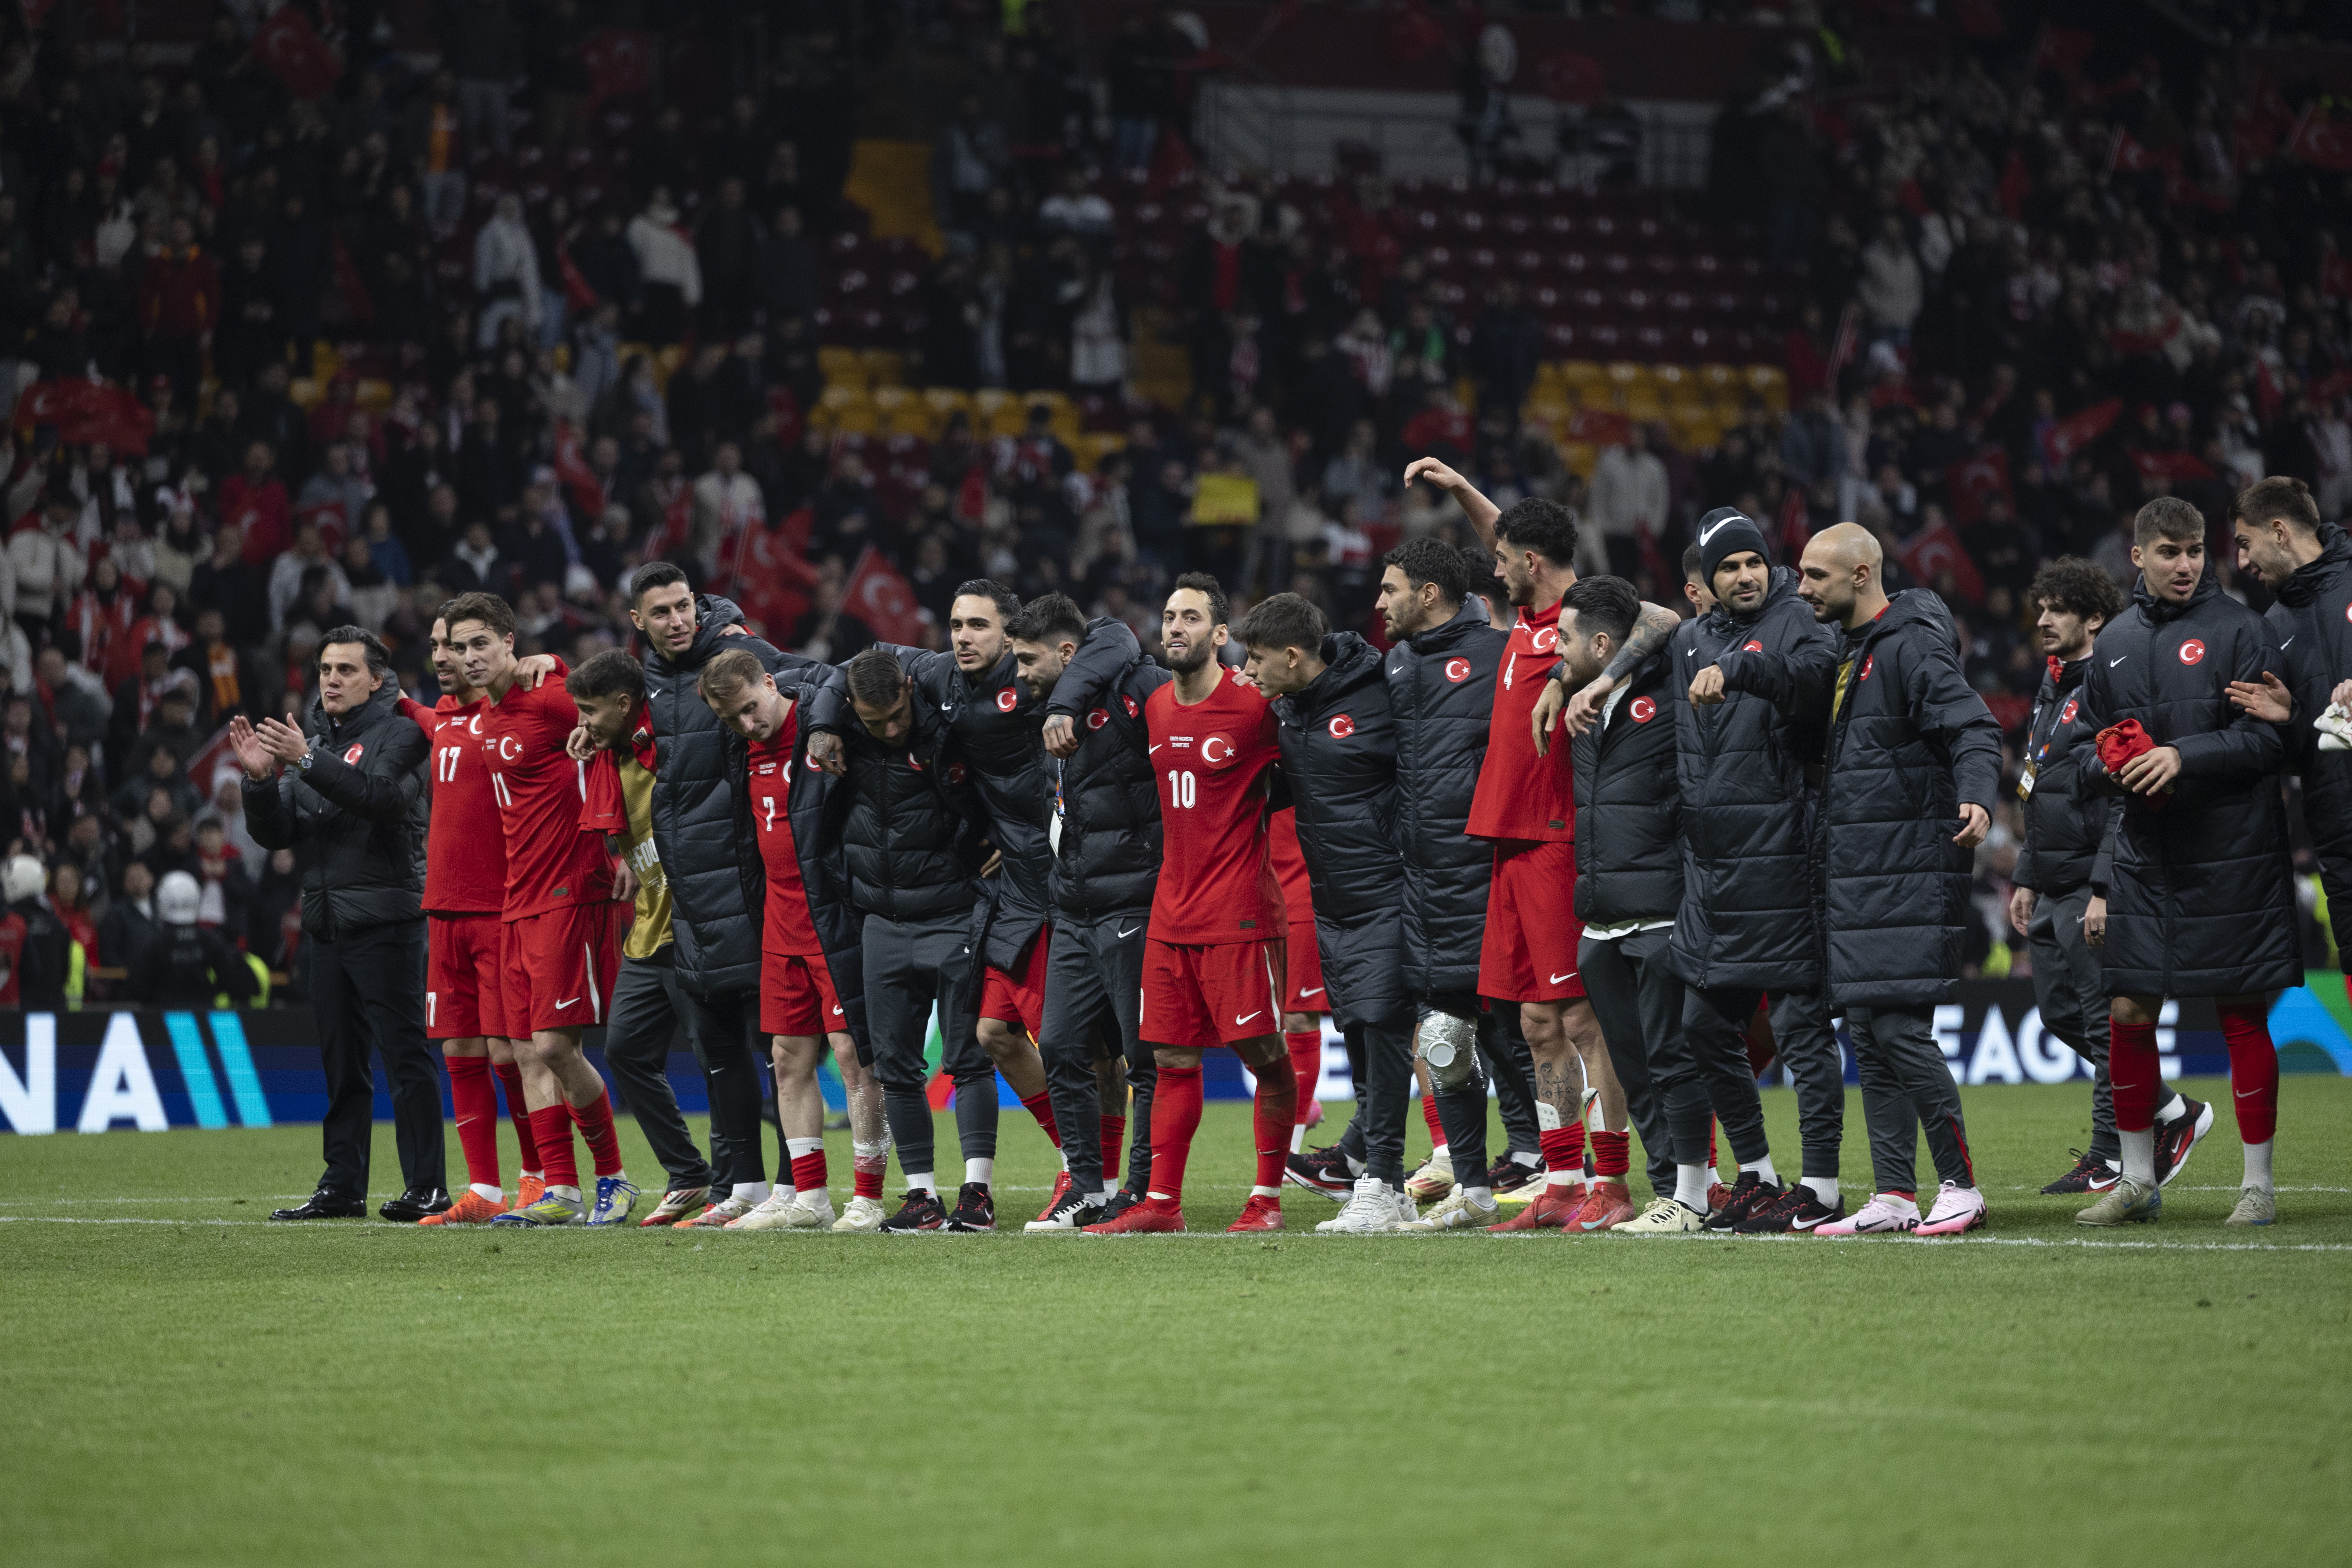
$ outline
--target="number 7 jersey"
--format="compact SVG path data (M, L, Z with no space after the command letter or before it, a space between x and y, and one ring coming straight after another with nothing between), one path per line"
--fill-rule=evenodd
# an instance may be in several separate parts
M1221 669L1218 685L1203 701L1187 706L1176 701L1174 682L1162 686L1145 701L1145 716L1163 827L1163 860L1153 900L1150 935L1159 942L1197 946L1283 939L1286 934L1285 905L1269 858L1266 816L1269 773L1278 761L1277 721L1271 705L1260 692Z

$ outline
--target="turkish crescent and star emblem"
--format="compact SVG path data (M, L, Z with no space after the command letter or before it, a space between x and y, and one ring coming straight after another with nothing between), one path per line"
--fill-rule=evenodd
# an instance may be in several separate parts
M1221 766L1233 759L1236 750L1229 738L1221 734L1211 734L1201 742L1200 755L1203 763L1212 767Z
M1751 639L1744 644L1741 651L1757 652L1763 651L1763 645L1758 640Z
M1134 698L1130 695L1122 695L1122 701L1131 719L1139 716L1139 706Z
M1457 658L1449 660L1444 667L1445 677L1450 682L1458 683L1465 681L1471 672L1471 665L1467 659Z
M1861 681L1867 681L1870 678L1874 668L1874 656L1866 658L1858 678Z
M2193 666L2201 662L2206 651L2204 644L2200 639L2190 638L2179 647L2179 657L2183 665Z
M2071 723L2075 720L2078 710L2078 700L2070 698L2061 711L2061 723Z
M1001 711L1008 713L1013 711L1018 702L1017 693L1012 688L1006 688L998 693L995 700L996 705Z
M511 761L520 756L520 748L514 737L510 735L502 735L497 738L498 753L501 760Z
M1330 719L1328 726L1329 733L1336 739L1347 739L1355 732L1355 727L1351 716L1344 713Z
M1647 723L1655 716L1656 710L1655 703L1648 697L1642 697L1633 700L1629 706L1629 711L1636 722Z
M1534 630L1531 638L1531 644L1535 651L1541 652L1549 651L1558 645L1558 627L1547 626Z
M1107 710L1098 708L1090 710L1087 717L1087 723L1089 731L1098 731L1105 727L1108 721L1108 714Z
M343 762L347 764L354 765L358 763L364 751L363 743L353 743L343 754Z

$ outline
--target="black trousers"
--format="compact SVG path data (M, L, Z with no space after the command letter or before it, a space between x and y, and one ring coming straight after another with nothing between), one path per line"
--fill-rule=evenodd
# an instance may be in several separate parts
M363 1199L368 1194L374 1086L371 1057L381 1054L391 1087L396 1144L404 1188L434 1190L446 1187L442 1086L434 1054L425 1040L425 992L426 926L423 918L310 942L310 994L329 1097L321 1129L325 1168L320 1188Z
M761 1144L764 1090L770 1061L766 1037L759 1028L759 1004L756 994L738 992L699 996L680 982L673 992L691 1046L704 1072L710 1108L711 1185L721 1188L765 1180ZM779 1174L790 1168L780 1150Z
M1769 1149L1746 1045L1745 1030L1762 993L1754 987L1687 988L1683 1024L1684 1052L1675 1069L1690 1079L1682 1089L1661 1087L1680 1163L1702 1163L1706 1157L1706 1115L1710 1105L1737 1159L1744 1163L1765 1158ZM1777 1057L1796 1094L1800 1122L1802 1175L1825 1177L1838 1176L1845 1097L1842 1057L1827 1008L1816 993L1775 992L1770 1010ZM1653 1072L1665 1079L1654 1053Z
M1580 943L1579 966L1613 1068L1626 1099L1629 1120L1642 1141L1648 1177L1655 1193L1670 1196L1675 1189L1675 1161L1664 1100L1654 1079L1654 1061L1660 1056L1675 1056L1682 1052L1684 984L1671 965L1669 926L1604 941L1589 935Z
M1140 985L1149 911L1136 911L1088 921L1057 912L1052 927L1047 988L1038 1042L1073 1189L1091 1194L1107 1183L1100 1149L1100 1101L1095 1066L1099 1061L1121 1058L1133 1102L1129 1123L1128 1191L1148 1192L1151 1151L1150 1126L1156 1079L1156 1057L1139 1037Z
M978 1044L972 1028L976 997L967 995L971 964L968 916L957 915L926 922L897 921L869 912L863 927L864 988L874 1069L884 1093L885 1109L902 1173L912 1175L935 1171L936 1151L931 1111L927 1094L926 1041L935 1005L942 1021L943 1068L956 1085L955 1109L961 1151L964 1159L994 1157L998 1115L993 1064Z

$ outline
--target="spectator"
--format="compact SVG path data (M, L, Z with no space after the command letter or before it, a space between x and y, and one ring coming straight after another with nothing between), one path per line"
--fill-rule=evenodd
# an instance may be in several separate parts
M278 558L271 569L268 592L272 628L282 629L303 593L305 574L314 568L323 569L333 584L337 599L348 598L349 587L339 564L329 556L320 528L307 519L296 527L291 550Z
M242 542L243 558L247 564L266 569L291 543L290 511L286 488L275 473L276 453L270 441L257 438L246 446L242 469L222 483L219 504L223 528L235 528Z
M1645 531L1654 540L1664 534L1671 492L1664 465L1651 449L1644 426L1631 426L1625 443L1606 447L1595 467L1589 502L1593 528L1580 538L1580 569L1603 570L1630 581L1641 567L1640 538ZM1605 560L1597 560L1586 540L1597 534Z
M69 532L82 507L71 491L54 488L43 496L39 519L20 522L9 538L7 552L16 591L15 619L34 647L46 640L52 621L62 615L80 588L86 571L85 555Z
M679 226L679 216L667 185L655 185L643 210L628 224L627 237L642 281L639 332L645 340L659 347L674 344L684 336L688 312L699 304L703 293L700 268L693 242Z
M485 302L477 321L477 344L487 349L498 342L502 322L520 320L528 334L539 332L543 311L539 260L535 244L523 218L520 198L510 194L499 196L492 216L477 233L473 251L473 279L477 295Z
M68 965L68 934L49 906L44 893L47 877L41 861L31 854L12 855L0 869L0 898L5 898L5 913L0 915L0 1007L56 1011L65 1006Z

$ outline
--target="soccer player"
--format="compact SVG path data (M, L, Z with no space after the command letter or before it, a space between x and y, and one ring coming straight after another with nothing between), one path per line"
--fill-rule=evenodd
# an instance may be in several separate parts
M1986 1201L1976 1185L1958 1090L1933 1031L1932 1013L1956 983L1971 906L1972 852L1985 838L2001 768L2000 726L1963 676L1949 615L1935 594L1920 588L1887 596L1881 583L1882 549L1867 530L1843 522L1813 537L1803 553L1799 590L1821 622L1843 631L1841 660L1828 702L1824 777L1813 841L1814 888L1825 918L1825 999L1844 1011L1857 1061L1874 1163L1874 1196L1853 1215L1816 1225L1813 1236L1839 1237L1909 1231L1927 1236L1958 1235L1986 1224ZM1941 1184L1924 1218L1916 1201L1915 1149L1924 1130Z
M1067 595L1047 595L1031 602L1008 627L1022 681L1049 714L1043 732L1055 787L1050 831L1053 918L1045 1007L1039 1038L1069 1180L1057 1200L1025 1230L1072 1232L1125 1212L1148 1190L1150 1167L1150 1121L1157 1071L1139 1032L1144 956L1153 890L1161 868L1161 823L1143 710L1171 674L1142 654L1130 631L1108 616L1089 623ZM1135 1127L1126 1186L1113 1194L1132 1087Z
M544 1188L518 1054L507 1034L503 1010L505 841L478 738L485 694L467 684L458 653L449 641L446 603L430 626L429 653L443 695L431 710L403 698L401 710L424 731L431 746L428 783L432 799L424 906L427 918L427 1037L442 1038L453 1110L469 1185L450 1208L419 1220L424 1225L485 1223L506 1209L497 1144L498 1091L502 1089L520 1146L520 1177L515 1208L536 1203ZM540 655L519 663L519 681L533 686L553 661Z
M1330 1010L1341 1028L1362 1040L1368 1085L1356 1119L1364 1121L1365 1168L1339 1215L1317 1226L1320 1232L1377 1233L1419 1219L1404 1186L1403 1140L1412 1071L1412 1008L1402 977L1402 872L1396 850L1396 746L1381 653L1353 633L1330 633L1321 610L1296 594L1271 595L1247 612L1239 629L1248 678L1273 700L1284 775L1294 794L1297 838L1309 879L1318 984L1328 976ZM1301 1074L1298 1092L1311 1095L1314 1080Z
M599 835L583 830L584 768L565 752L579 712L570 695L552 684L528 689L520 684L511 608L496 595L471 592L450 602L443 615L467 687L484 694L479 743L504 831L507 863L502 1009L508 1032L548 1076L527 1075L524 1087L547 1184L538 1202L494 1217L492 1226L545 1226L625 1218L638 1194L622 1168L609 1094L580 1048L583 1028L606 1023L615 965L612 861ZM576 1123L589 1144L597 1178L593 1206L583 1203L571 1131Z
M2030 719L2019 784L2026 837L2012 875L2011 924L2028 942L2042 1025L2092 1066L2095 1077L2091 1142L2071 1169L2041 1190L2049 1194L2105 1192L2120 1172L2120 1148L2113 1108L2109 1060L2109 1009L2099 953L2085 932L2085 917L2103 889L2120 797L2078 794L2076 747L2093 736L2081 700L2095 638L2124 610L2123 595L2104 567L2070 555L2042 564L2028 590L2048 665ZM2157 1168L2160 1185L2169 1183L2213 1121L2212 1108L2158 1085Z
M1159 1074L1151 1117L1152 1168L1146 1201L1087 1229L1087 1235L1182 1232L1181 1183L1202 1103L1201 1057L1204 1049L1224 1044L1257 1076L1253 1119L1257 1173L1250 1197L1230 1232L1280 1230L1280 1195L1296 1104L1296 1084L1278 1030L1286 956L1282 899L1269 862L1265 824L1270 780L1278 761L1275 715L1265 696L1224 669L1217 656L1229 636L1229 607L1223 587L1203 573L1179 575L1162 610L1162 645L1174 679L1143 705L1164 831L1164 864L1155 887L1144 963L1140 1032L1153 1048Z
M2084 720L2094 737L2077 747L2083 789L2125 793L2124 814L2116 828L2106 900L2085 916L2111 1002L2110 1069L2123 1171L2116 1183L2076 1217L2092 1227L2152 1221L2161 1213L2154 1120L2160 1082L2155 1031L2164 997L2212 995L2230 1053L2233 1106L2245 1152L2242 1192L2225 1224L2263 1226L2275 1221L2273 1152L2279 1069L2266 1019L2274 993L2303 981L2287 827L2276 775L2285 747L2277 727L2229 703L2232 685L2266 691L2284 662L2267 624L2225 595L2206 563L2202 513L2179 498L2158 497L2136 514L2133 559L2142 574L2130 605L2099 637L2083 690ZM2138 733L2099 734L2130 723Z

